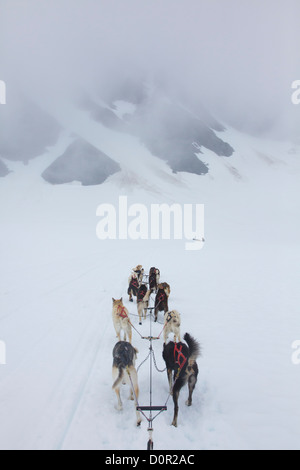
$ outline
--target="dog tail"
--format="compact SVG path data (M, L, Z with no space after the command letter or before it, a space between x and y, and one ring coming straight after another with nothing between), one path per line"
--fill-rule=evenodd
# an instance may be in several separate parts
M114 383L112 387L112 389L113 389L117 388L122 381L123 377L123 373L124 371L123 367L120 366L119 369L119 373L118 377Z
M201 354L201 347L200 345L190 334L186 333L184 337L184 339L188 345L189 349L189 359L195 361Z

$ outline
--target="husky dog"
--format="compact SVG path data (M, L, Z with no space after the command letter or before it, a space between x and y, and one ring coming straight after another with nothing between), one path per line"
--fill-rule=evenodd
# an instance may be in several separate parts
M168 297L170 297L171 291L170 285L168 283L164 282L165 283L161 283L162 288L164 289Z
M151 290L148 290L146 285L142 284L139 289L137 296L137 306L139 318L139 324L142 325L142 318L144 312L144 319L146 319L148 304L149 306L149 301L151 293Z
M113 351L113 367L112 372L114 383L112 387L117 396L118 402L117 409L122 411L123 407L120 394L120 389L122 384L130 386L131 390L129 399L134 400L136 408L138 406L139 390L137 372L135 366L138 350L134 348L130 343L122 341L116 344ZM140 426L141 422L141 418L140 413L136 410L137 426Z
M170 286L166 283L162 284L158 284L158 289L155 301L155 322L157 322L158 318L158 313L164 311L166 315L169 310L168 304L168 300L170 293Z
M132 331L130 319L128 310L124 307L122 298L118 300L113 299L113 309L112 313L114 326L118 337L119 341L121 341L121 332L123 329L124 335L124 339L126 342L127 336L130 344L132 341Z
M139 283L139 285L141 285L143 280L145 270L144 272L144 270L142 266L143 265L139 265L132 269L132 270L137 276Z
M128 280L129 284L128 290L129 300L131 302L133 302L133 297L137 297L138 290L140 285L139 282L138 277L136 273L132 273L134 274L131 274Z
M174 339L175 343L180 342L181 342L180 328L181 324L181 317L179 312L175 310L168 312L165 315L164 337L164 342L166 345L168 337L170 333L174 333Z
M199 343L186 332L184 339L187 344L170 342L168 345L164 344L163 357L166 363L169 383L170 388L170 392L173 396L174 406L174 417L172 425L177 427L177 424L179 408L178 401L180 392L184 385L188 384L189 388L189 396L186 405L191 407L193 393L196 385L199 372L198 366L196 361L201 353ZM174 371L174 384L173 386L172 373Z
M158 285L160 282L160 270L154 267L153 266L150 270L149 275L149 287L151 291L157 291Z

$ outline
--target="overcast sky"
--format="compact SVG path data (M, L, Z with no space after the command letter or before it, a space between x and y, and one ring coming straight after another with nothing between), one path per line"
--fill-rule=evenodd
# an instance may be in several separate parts
M260 131L272 129L277 134L292 128L297 131L300 123L300 107L291 104L291 83L300 78L300 0L0 0L0 79L5 80L9 91L9 84L17 81L31 94L39 99L48 96L61 98L66 92L92 88L97 81L107 91L128 76L145 76L164 85L169 91L193 100L202 100L211 111L226 122L248 130Z

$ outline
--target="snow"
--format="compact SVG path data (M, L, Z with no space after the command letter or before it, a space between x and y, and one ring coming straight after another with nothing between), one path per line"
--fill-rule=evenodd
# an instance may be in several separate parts
M112 351L116 340L111 315L111 299L123 296L131 313L136 313L136 306L128 303L126 293L128 276L132 267L142 263L146 269L156 265L160 268L163 280L171 284L170 308L176 308L182 314L182 332L191 332L200 342L204 351L199 363L200 374L192 408L186 408L187 389L181 392L178 430L172 427L173 401L169 401L167 410L154 421L154 441L156 449L300 449L299 409L300 368L292 364L293 342L300 339L299 322L299 231L299 147L293 153L289 144L251 138L230 129L222 136L235 147L237 153L230 159L221 158L208 151L198 157L210 163L210 174L204 177L185 174L174 175L164 162L149 156L148 151L134 138L106 130L83 115L62 113L61 120L67 130L60 142L43 157L24 166L18 163L9 164L12 173L0 181L0 257L0 340L6 344L7 365L0 367L0 449L146 449L147 423L144 419L140 430L136 428L133 402L126 400L129 390L123 390L124 411L115 411L116 399L111 388ZM131 203L205 203L206 244L201 251L189 252L184 250L184 241L99 241L96 236L96 208L103 202L118 204L119 195L127 195ZM122 171L98 187L83 187L75 184L52 186L43 181L40 174L70 141L69 131L88 140L121 164ZM168 397L167 374L154 373L154 404L163 405ZM149 398L149 362L139 369L140 403L147 405ZM134 332L134 344L139 350L138 365L147 357L149 345ZM158 367L164 369L161 340L154 344ZM148 320L139 331L149 334ZM161 332L162 324L152 327L155 334ZM133 324L139 329L137 317L132 317Z

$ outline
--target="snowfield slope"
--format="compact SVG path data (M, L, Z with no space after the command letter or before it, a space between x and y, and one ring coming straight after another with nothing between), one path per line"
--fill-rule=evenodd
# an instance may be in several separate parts
M42 157L25 165L9 162L10 175L0 180L0 257L0 339L6 343L7 364L0 367L0 449L145 449L147 440L147 421L143 421L141 429L135 428L135 415L132 402L127 401L128 390L123 390L124 412L115 411L116 400L111 388L112 351L116 340L111 317L111 299L123 296L131 313L136 313L136 306L126 302L127 279L132 267L140 263L147 269L154 265L160 268L163 280L171 284L170 307L182 313L182 333L189 332L200 341L203 351L199 364L200 372L192 408L186 408L187 389L180 396L179 429L172 428L173 402L169 401L169 409L155 421L154 442L157 449L300 449L299 408L300 368L292 364L292 342L300 337L299 318L299 198L300 150L285 143L267 142L240 134L231 129L221 135L237 150L231 159L220 158L208 150L198 157L210 166L209 174L201 177L184 173L174 174L164 162L153 157L134 137L108 130L84 115L73 112L71 118L62 114L60 124L66 129L59 142ZM151 203L204 203L206 242L202 251L186 252L183 241L99 241L96 236L96 208L103 202L118 205L119 195L127 195L130 203L141 203L149 207ZM103 185L86 187L76 184L53 186L42 180L41 173L73 142L75 134L89 142L120 165L121 171L108 179ZM168 397L167 376L157 372L154 376L154 404L163 405ZM149 402L149 362L140 369L141 405ZM148 345L134 331L133 342L139 351L138 365L147 357ZM159 368L163 369L162 340L154 345ZM149 333L148 320L141 328L142 333ZM153 332L158 334L163 326L156 324ZM132 321L138 329L137 318L133 316Z

